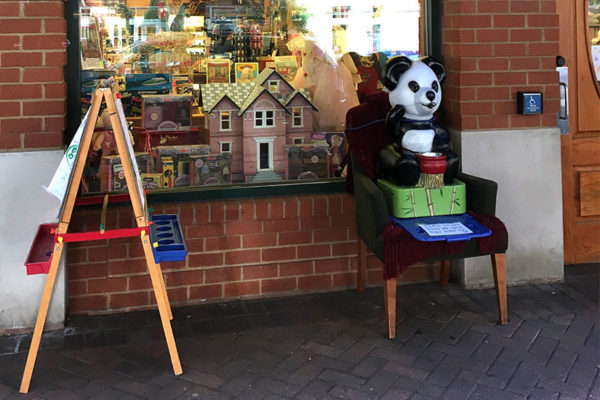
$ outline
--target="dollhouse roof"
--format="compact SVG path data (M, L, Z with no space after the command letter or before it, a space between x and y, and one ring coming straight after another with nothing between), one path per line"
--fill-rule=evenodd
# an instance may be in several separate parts
M263 86L257 85L252 90L246 98L240 109L237 114L240 116L258 99L263 92L265 92L276 101L276 103L280 105L288 114L290 112L281 101L275 96L265 88Z
M209 113L225 98L229 98L239 109L238 115L242 115L259 96L265 91L275 100L285 108L288 113L287 106L296 95L300 94L308 103L313 109L317 110L313 104L309 92L305 89L296 89L288 96L278 96L271 93L262 85L275 73L277 78L292 89L292 86L278 73L274 70L266 67L252 83L214 83L201 85L201 89L203 106L205 112Z
M287 108L288 105L297 95L302 96L315 111L319 111L318 110L314 105L311 100L309 92L305 89L297 89L289 95L284 103Z
M206 112L211 112L214 108L224 97L228 97L238 108L243 104L245 99L252 90L254 83L213 83L209 84L205 84L201 85L203 107Z

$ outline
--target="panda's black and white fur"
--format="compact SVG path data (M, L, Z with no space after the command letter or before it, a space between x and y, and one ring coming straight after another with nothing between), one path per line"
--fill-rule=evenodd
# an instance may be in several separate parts
M392 136L394 143L383 150L380 157L382 176L397 185L413 186L418 182L420 171L417 153L437 152L446 155L448 167L444 176L444 183L451 183L458 172L458 156L450 150L450 138L448 132L435 122L434 113L439 107L442 98L441 85L445 76L445 70L442 64L430 56L415 62L404 56L396 56L386 62L383 73L383 83L389 92L389 100L392 106L386 118L385 128L387 134Z

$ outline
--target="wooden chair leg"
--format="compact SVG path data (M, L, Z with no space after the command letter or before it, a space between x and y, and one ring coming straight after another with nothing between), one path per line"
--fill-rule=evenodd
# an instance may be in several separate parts
M357 243L358 249L358 260L357 283L357 291L362 294L365 290L366 284L366 251L367 251L365 242L359 238Z
M440 284L443 286L447 286L448 284L450 273L450 260L443 260L441 261L440 270Z
M386 315L386 319L388 327L388 339L395 339L396 323L396 298L397 278L392 278L394 279L384 280L384 299Z
M507 323L507 311L506 266L505 254L492 254L491 257L495 286L500 322L503 325Z

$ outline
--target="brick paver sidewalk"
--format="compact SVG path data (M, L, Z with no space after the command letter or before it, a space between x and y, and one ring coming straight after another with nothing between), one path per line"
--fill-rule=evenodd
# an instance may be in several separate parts
M398 287L397 340L385 340L382 288L372 288L362 295L348 291L273 299L249 300L174 309L174 329L184 373L174 377L156 311L93 317L73 317L65 331L45 333L28 396L17 393L30 336L24 335L0 338L0 399L232 399L479 399L600 399L599 351L599 264L566 268L566 282L558 284L514 287L508 289L509 325L495 325L496 305L493 291L464 291L454 284L442 289L437 284L421 284Z

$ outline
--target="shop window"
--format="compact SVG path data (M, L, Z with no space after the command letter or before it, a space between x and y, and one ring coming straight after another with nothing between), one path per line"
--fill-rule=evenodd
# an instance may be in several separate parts
M231 116L230 112L226 111L222 111L221 113L220 111L220 130L223 131L231 131Z
M241 0L228 3L196 0L67 0L68 4L78 4L80 29L72 35L78 35L81 65L81 80L75 84L81 88L81 107L68 115L83 118L95 89L102 80L113 78L121 92L126 117L131 126L143 181L161 178L163 159L172 159L175 177L190 173L191 179L173 180L204 188L202 176L228 176L224 184L242 185L246 182L273 180L300 180L308 174L320 180L337 179L327 166L327 155L332 154L333 142L343 150L345 112L372 93L381 90L381 68L389 57L402 54L414 60L425 54L424 45L430 34L422 27L432 25L427 19L430 0L379 0L377 4L352 1L345 4L335 0ZM88 159L84 190L91 192L118 191L123 189L113 185L120 164L107 117L98 121L98 137ZM232 144L259 137L266 127L273 140L260 142L243 152L232 153ZM345 62L353 62L362 81L355 87ZM243 170L247 165L258 165L251 171ZM281 124L276 124L276 115L281 117ZM254 176L268 170L264 176Z
M292 115L293 121L292 126L295 127L302 127L304 126L303 119L303 109L300 107L294 107L292 110Z

